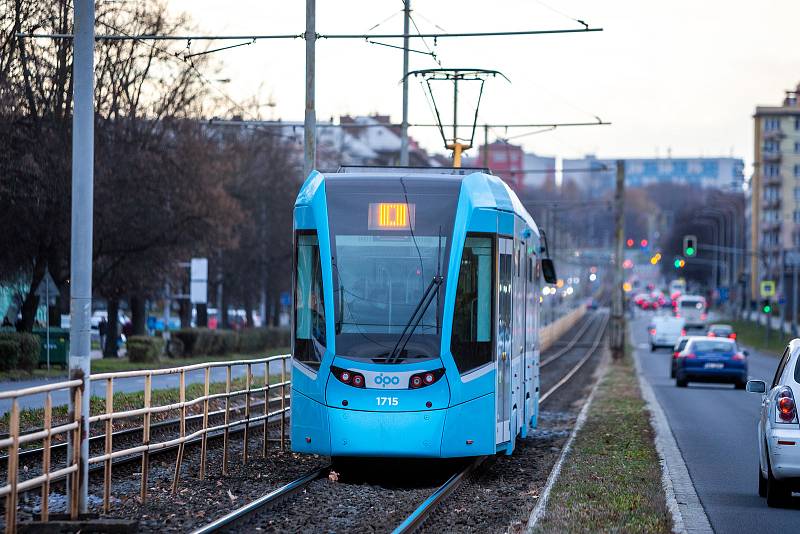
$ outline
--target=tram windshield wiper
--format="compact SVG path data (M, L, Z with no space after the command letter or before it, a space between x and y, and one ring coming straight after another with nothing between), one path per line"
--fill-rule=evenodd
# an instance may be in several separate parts
M421 321L424 315L434 298L438 293L440 287L443 282L443 277L437 273L432 279L420 299L414 311L405 326L395 346L386 359L386 363L396 363L406 346L416 328Z

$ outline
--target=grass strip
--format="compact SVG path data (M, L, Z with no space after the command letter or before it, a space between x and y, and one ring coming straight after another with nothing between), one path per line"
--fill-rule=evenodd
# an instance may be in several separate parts
M271 356L289 353L290 349L287 346L249 354L233 354L210 356L200 356L176 359L164 357L157 362L130 362L127 357L123 358L109 358L93 359L91 363L92 373L98 373L167 368L211 362L257 359ZM0 381L14 381L29 380L39 378L54 378L63 377L66 381L67 371L54 367L49 370L43 369L36 369L29 373L21 370L13 370L0 373Z
M583 532L670 533L672 526L661 481L660 461L654 444L654 434L649 421L649 414L640 393L629 347L624 361L610 363L609 369L600 386L584 426L577 435L572 449L550 496L546 514L535 530L542 533Z
M719 322L730 324L734 329L737 334L737 341L742 344L768 354L776 356L782 354L788 343L793 337L789 335L782 335L777 329L771 329L768 344L766 338L766 326L751 321L741 320L728 320ZM777 324L780 320L773 318L773 324Z

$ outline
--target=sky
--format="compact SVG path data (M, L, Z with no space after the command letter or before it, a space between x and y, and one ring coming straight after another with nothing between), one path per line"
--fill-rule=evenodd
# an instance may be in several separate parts
M756 105L779 105L786 90L800 83L800 50L796 40L800 3L795 0L676 0L664 3L645 0L496 0L492 2L412 0L412 16L421 32L458 32L580 28L577 18L603 32L539 36L441 39L436 43L412 40L411 49L433 49L444 67L475 67L502 71L512 82L496 79L487 80L477 122L502 123L584 122L599 117L614 124L607 126L564 128L513 139L535 154L574 157L595 153L598 157L706 156L736 156L752 162L752 116ZM357 40L317 41L316 100L318 121L345 114L383 113L400 122L402 109L402 51ZM264 110L264 117L302 121L304 114L305 43L299 40L265 41L213 54L220 67L220 89L238 100L272 101L275 106ZM167 0L168 10L188 13L201 34L301 34L306 29L304 1L230 0ZM375 32L402 33L402 0L317 0L317 33L363 33L388 18ZM410 84L409 122L432 122L434 118L422 87L415 81ZM412 129L411 134L430 150L443 152L442 141L434 129ZM411 70L439 67L429 55L411 53ZM489 139L527 133L532 130L496 130ZM464 93L463 113L474 111L474 96ZM449 109L453 100L439 93L443 108Z

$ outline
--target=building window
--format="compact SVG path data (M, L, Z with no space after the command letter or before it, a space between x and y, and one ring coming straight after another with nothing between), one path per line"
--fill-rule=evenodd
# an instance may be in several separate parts
M779 165L775 164L765 164L764 167L764 177L778 177L780 173Z
M492 159L494 162L501 163L505 163L507 160L507 155L505 151L499 150L492 153Z
M764 131L775 131L780 130L780 118L770 117L765 119L764 124Z
M793 213L793 217L794 223L800 223L800 210L795 210Z
M800 142L795 142L794 147L794 152L796 153L800 153Z
M796 177L800 177L800 164L795 164L793 170L794 176Z
M779 151L779 143L776 141L770 140L768 140L764 142L763 148L764 152L768 152L770 153Z
M794 121L795 131L800 130L800 117L795 117Z
M794 195L795 201L796 201L800 202L800 187L795 187L794 190Z

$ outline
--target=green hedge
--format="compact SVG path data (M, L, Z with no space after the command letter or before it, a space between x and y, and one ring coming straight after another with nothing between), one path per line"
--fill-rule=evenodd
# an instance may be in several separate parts
M164 343L163 339L158 337L138 336L131 336L127 341L127 355L130 362L141 362L145 363L158 361L162 352L164 347Z
M245 329L239 332L204 328L177 329L171 333L172 337L180 341L183 345L182 356L185 357L222 355L234 352L250 353L273 348L288 346L290 342L288 329L267 328L259 328Z
M0 371L19 370L32 371L38 364L41 347L38 337L29 333L4 332L0 334Z

